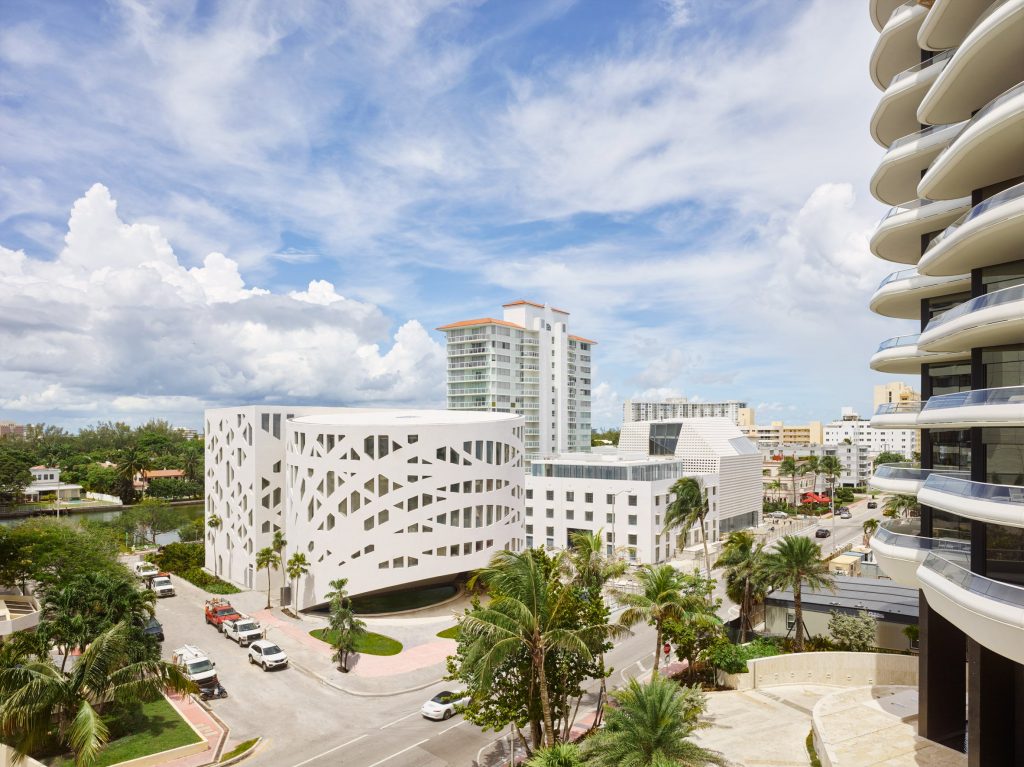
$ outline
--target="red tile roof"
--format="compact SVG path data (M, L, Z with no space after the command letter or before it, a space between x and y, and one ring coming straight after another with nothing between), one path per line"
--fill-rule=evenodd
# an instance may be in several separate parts
M545 305L525 300L517 300L503 305L503 307L508 307L522 305L527 305L539 308L545 308ZM550 307L552 311L568 315L568 311L554 307Z
M458 328L491 324L504 326L519 329L526 329L520 325L502 320L491 318L480 318L478 319L466 320L448 324L435 329L440 331Z
M177 478L185 476L185 471L178 469L164 469L162 470L145 470L141 473L145 479L160 478Z
M570 334L569 338L576 341L584 343L592 344L596 344L599 342L579 336L571 335Z

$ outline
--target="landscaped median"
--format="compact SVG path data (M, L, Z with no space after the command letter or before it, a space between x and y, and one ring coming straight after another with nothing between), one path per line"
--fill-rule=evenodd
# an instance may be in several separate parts
M393 638L373 632L369 632L360 635L355 644L355 653L384 656L396 655L402 651L403 645ZM309 635L332 646L336 638L335 633L325 628L310 630Z

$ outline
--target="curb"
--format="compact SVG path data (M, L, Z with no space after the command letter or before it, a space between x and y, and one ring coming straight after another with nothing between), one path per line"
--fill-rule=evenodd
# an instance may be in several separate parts
M222 729L222 734L214 751L212 762L205 763L208 765L213 765L217 764L229 737L231 729L213 710L209 703L194 695L192 697L195 703L205 710L211 718L218 723Z
M421 690L443 681L443 676L419 685L403 689L378 692L365 692L353 690L339 685L331 681L291 658L289 664L302 673L318 681L323 685L339 691L356 697L373 698L400 695Z
M264 737L257 737L255 742L249 748L228 760L221 762L217 762L216 764L226 767L229 765L234 765L251 756L264 741Z

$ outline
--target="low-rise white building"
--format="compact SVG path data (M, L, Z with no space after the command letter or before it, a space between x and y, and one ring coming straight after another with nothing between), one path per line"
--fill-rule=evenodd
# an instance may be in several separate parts
M824 443L828 445L840 445L846 442L863 447L873 456L883 452L894 452L902 454L909 460L913 459L915 452L919 450L919 433L917 429L881 429L871 427L869 420L861 419L852 408L845 407L839 420L826 424L824 428Z
M40 466L31 467L32 483L22 491L22 495L31 501L36 501L51 497L59 501L78 500L81 494L82 486L78 484L65 483L60 480L61 469L54 467Z
M206 414L207 462L206 495L206 566L220 577L251 589L256 582L255 553L271 543L274 531L281 529L287 541L285 557L301 551L309 561L309 573L300 580L297 602L300 610L324 603L331 579L347 578L349 593L356 595L445 581L487 565L495 551L523 549L523 418L501 413L377 409L262 407L211 409Z

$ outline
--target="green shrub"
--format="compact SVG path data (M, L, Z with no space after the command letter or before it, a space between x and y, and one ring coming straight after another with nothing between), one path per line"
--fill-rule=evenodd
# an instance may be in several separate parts
M783 653L778 644L767 638L759 638L745 645L722 644L712 649L708 655L708 661L716 668L731 674L748 672L746 661L751 659L774 656Z
M229 583L211 574L199 567L193 567L176 573L177 575L198 587L212 594L232 594L239 593L240 589Z
M201 568L205 562L205 551L203 543L180 543L165 544L160 552L150 557L153 562L162 570L180 574L191 568Z

